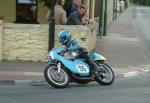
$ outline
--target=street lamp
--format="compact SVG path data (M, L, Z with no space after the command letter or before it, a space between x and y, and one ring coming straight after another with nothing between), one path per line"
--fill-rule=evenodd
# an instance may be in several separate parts
M49 21L49 45L48 43L49 47L48 45L48 51L49 51L54 48L55 34L55 23L54 10L56 2L56 0L51 0L51 11Z

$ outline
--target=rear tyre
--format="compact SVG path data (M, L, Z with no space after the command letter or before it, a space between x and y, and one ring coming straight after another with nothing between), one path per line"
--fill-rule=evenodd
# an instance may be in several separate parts
M96 81L102 85L107 85L105 86L110 85L114 82L114 73L110 66L108 64L104 63L98 63L99 67L98 73L100 76L95 78Z
M59 74L58 71L57 66L53 65L50 65L46 67L44 72L44 76L47 82L52 86L58 88L65 88L69 85L70 79L70 77L66 71L62 69L61 69Z

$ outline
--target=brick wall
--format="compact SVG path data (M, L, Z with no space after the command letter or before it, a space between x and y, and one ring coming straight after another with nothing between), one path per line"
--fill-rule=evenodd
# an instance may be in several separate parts
M3 60L8 60L12 61L16 60L33 61L47 61L48 45L48 25L41 25L23 24L14 24L6 23L3 25L3 33L1 33L2 30L0 30L0 35L2 34L3 38L3 44L0 43L1 44L0 49L0 57L3 56ZM69 30L72 34L73 37L78 41L81 46L85 47L89 50L91 50L95 47L96 39L96 31L97 25L95 24L96 25L80 26L69 26L65 25L61 26L56 26L55 42L55 46L59 46L57 35L61 30ZM2 39L1 36L0 38ZM1 49L2 48L4 49Z

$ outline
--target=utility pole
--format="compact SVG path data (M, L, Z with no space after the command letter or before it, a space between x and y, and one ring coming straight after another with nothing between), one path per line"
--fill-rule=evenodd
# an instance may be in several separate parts
M102 25L103 13L103 0L99 0L98 5L99 3L99 12L98 10L99 14L99 33L98 31L99 34L97 35L102 36Z
M55 32L55 22L54 13L54 9L56 2L56 0L51 0L51 11L49 21L49 38L48 51L49 51L54 48Z
M107 6L108 0L105 0L105 4L104 17L104 23L103 36L106 36L107 34Z

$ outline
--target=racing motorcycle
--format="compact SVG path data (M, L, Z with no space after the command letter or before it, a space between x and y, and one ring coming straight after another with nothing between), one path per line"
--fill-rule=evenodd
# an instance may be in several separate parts
M114 73L110 66L106 63L105 64L106 58L99 54L95 52L91 53L88 53L89 57L93 60L97 68L95 70L88 64L87 60L84 59L79 57L77 53L73 52L62 52L64 49L63 45L62 47L52 49L48 54L48 65L45 69L44 72L44 76L47 82L52 86L58 88L64 88L68 86L70 82L75 82L81 84L86 84L92 81L95 81L102 85L111 85L114 81Z

